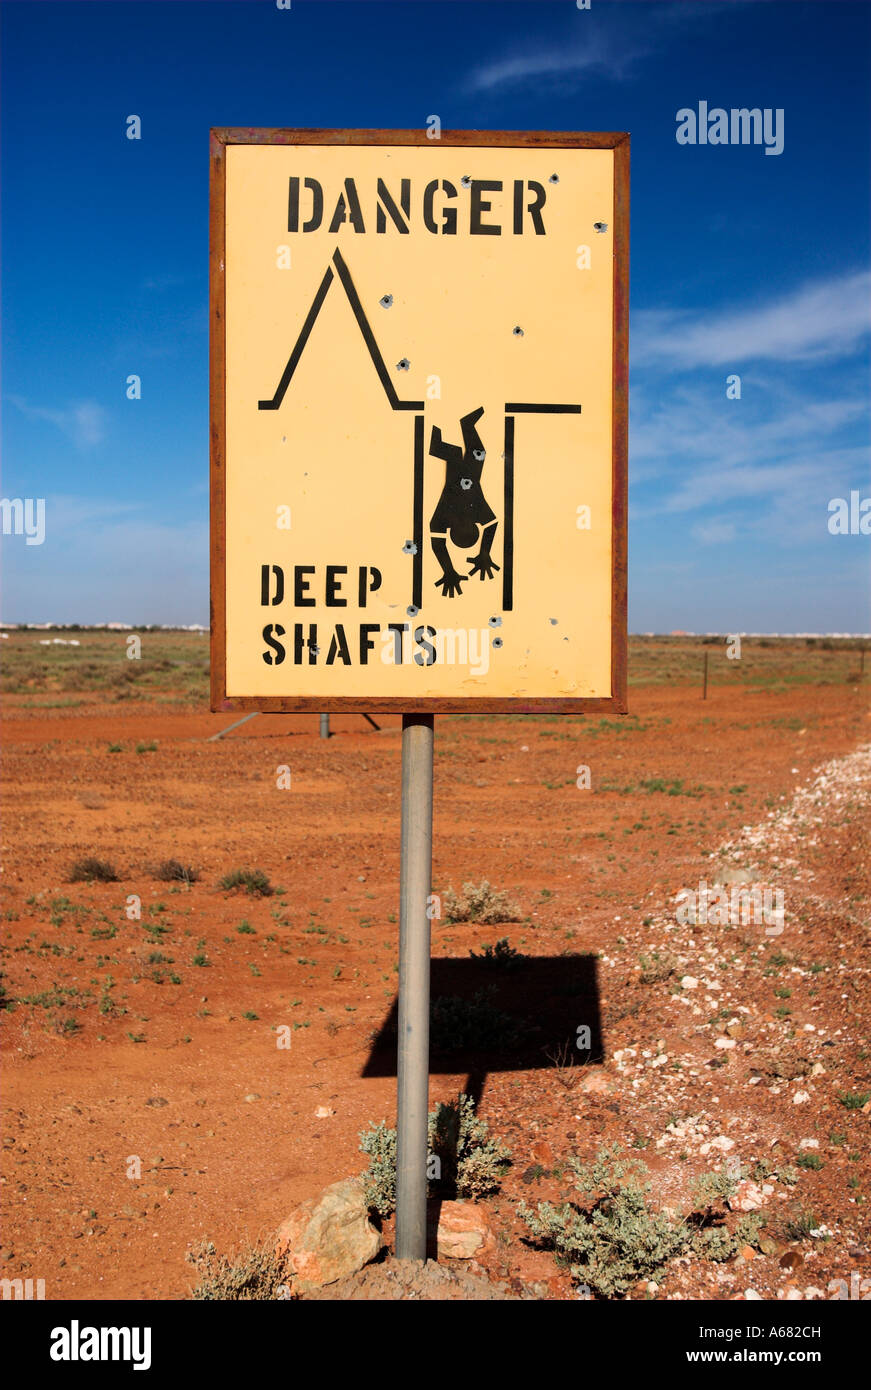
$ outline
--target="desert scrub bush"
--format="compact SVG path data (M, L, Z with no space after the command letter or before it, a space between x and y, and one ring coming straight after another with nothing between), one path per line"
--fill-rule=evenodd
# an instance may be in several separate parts
M219 887L228 891L243 888L251 895L262 896L271 896L275 890L271 886L268 876L262 870L238 869L230 872L223 876L219 882Z
M289 1277L284 1262L278 1258L272 1248L263 1244L249 1245L232 1257L218 1254L213 1242L205 1240L187 1253L186 1260L197 1270L198 1282L191 1292L191 1299L199 1301L239 1301L284 1299L290 1296L288 1286Z
M642 1180L647 1170L638 1160L619 1160L619 1147L601 1150L591 1164L572 1157L564 1167L572 1174L576 1198L559 1204L539 1203L534 1210L523 1202L517 1212L540 1242L554 1251L558 1264L569 1269L575 1281L585 1284L601 1297L621 1297L639 1280L652 1278L675 1256L688 1253L715 1260L728 1259L743 1245L759 1241L759 1219L741 1218L731 1230L726 1224L725 1203L736 1183L722 1175L708 1175L697 1187L692 1210L683 1218L653 1210L647 1201L651 1183Z
M645 985L659 982L669 978L677 969L678 961L675 956L667 952L659 952L654 949L649 956L643 955L639 958L640 974L640 982Z
M456 894L450 885L442 896L442 904L447 922L473 922L483 925L493 925L520 920L520 910L517 904L511 901L505 892L494 890L486 879L477 884L464 882L461 895Z
M429 1146L431 1155L439 1160L439 1176L434 1185L441 1194L476 1200L499 1190L502 1178L510 1162L510 1151L501 1141L491 1136L486 1121L477 1116L472 1098L461 1092L456 1102L440 1103L429 1118Z
M461 1093L456 1102L441 1103L428 1115L428 1193L451 1199L456 1197L476 1199L499 1190L501 1179L510 1163L510 1152L502 1142L490 1135L486 1121L476 1116L472 1098ZM381 1121L360 1134L360 1148L370 1159L369 1167L363 1175L363 1190L369 1207L383 1217L389 1216L395 1208L397 1132Z
M520 1035L516 1021L508 1015L496 1009L490 1001L493 993L493 986L477 991L470 1000L457 996L440 996L432 1000L430 1014L430 1040L433 1051L446 1052L469 1048L510 1046L516 1043Z
M111 863L93 856L88 856L75 860L71 867L68 879L69 882L118 882L118 875Z
M383 1217L389 1216L395 1208L396 1162L397 1133L381 1121L370 1125L369 1129L360 1133L360 1150L370 1158L369 1167L363 1175L363 1192L369 1207Z
M171 858L160 862L155 871L155 878L162 882L183 882L189 884L197 881L200 876L199 871L192 866L185 866L180 861Z
M480 954L470 949L470 956L474 959L505 969L511 969L525 958L517 950L509 945L508 938L501 938L494 944L485 945Z

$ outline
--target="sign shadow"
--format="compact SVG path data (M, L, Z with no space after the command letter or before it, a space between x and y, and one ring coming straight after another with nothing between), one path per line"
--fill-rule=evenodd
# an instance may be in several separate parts
M477 957L432 959L431 968L430 1075L468 1074L464 1090L478 1104L489 1073L598 1064L604 1057L596 958L591 955L570 954L544 957L519 956L498 962ZM396 1076L398 1017L398 1000L397 996L373 1040L361 1077Z

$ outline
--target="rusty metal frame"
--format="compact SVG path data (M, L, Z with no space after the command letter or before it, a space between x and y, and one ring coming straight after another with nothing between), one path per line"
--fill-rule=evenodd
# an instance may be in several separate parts
M226 146L238 144L339 145L431 145L426 129L408 130L217 128L210 130L210 451L211 509L211 709L215 711L322 712L487 713L571 713L627 711L627 573L629 190L630 137L624 132L441 131L440 146L612 149L614 153L613 247L612 479L611 692L610 697L568 698L556 697L310 697L226 696L226 661L225 368L225 234Z

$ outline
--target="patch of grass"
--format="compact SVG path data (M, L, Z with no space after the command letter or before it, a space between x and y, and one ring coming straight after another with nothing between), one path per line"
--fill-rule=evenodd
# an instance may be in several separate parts
M219 888L229 891L242 888L251 895L260 896L269 896L273 894L274 890L266 873L258 869L246 869L233 870L222 877L219 883Z
M817 1171L823 1168L824 1164L820 1156L813 1152L803 1151L796 1157L795 1164L800 1169Z
M871 1092L856 1093L843 1092L839 1094L838 1098L843 1107L849 1110L861 1110L864 1105L871 1099Z
M68 882L118 882L118 874L110 862L94 856L88 856L75 860L71 867L68 878Z
M785 1219L782 1230L783 1235L786 1240L797 1241L808 1238L811 1231L818 1228L819 1223L814 1213L809 1208L798 1208Z

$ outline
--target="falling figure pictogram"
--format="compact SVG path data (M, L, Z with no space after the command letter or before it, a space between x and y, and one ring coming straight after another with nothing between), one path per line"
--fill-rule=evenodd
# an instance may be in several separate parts
M485 451L476 426L483 413L482 406L461 418L462 447L443 441L440 427L433 427L429 454L446 462L445 482L430 523L431 546L441 567L441 577L435 583L447 598L461 595L461 584L477 573L482 580L493 577L500 567L491 559L490 552L497 528L497 520L484 495L480 480L485 458ZM448 537L455 547L465 550L479 544L478 552L466 562L471 566L469 574L462 574L455 568L448 550Z

